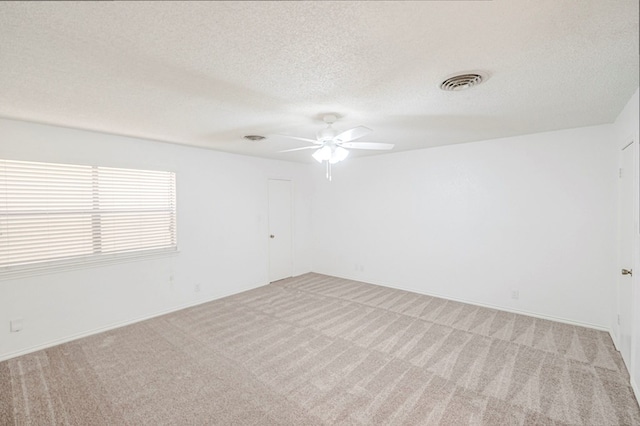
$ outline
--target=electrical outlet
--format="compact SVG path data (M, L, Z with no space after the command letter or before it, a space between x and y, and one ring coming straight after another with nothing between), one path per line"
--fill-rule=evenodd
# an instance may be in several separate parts
M18 318L10 320L10 332L18 332L22 331L23 327L23 319L21 318Z
M519 290L512 290L511 293L511 298L514 300L518 300L519 298Z

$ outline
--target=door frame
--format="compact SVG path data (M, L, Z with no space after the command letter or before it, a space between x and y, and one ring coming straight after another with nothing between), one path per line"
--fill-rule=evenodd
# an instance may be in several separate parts
M634 231L632 241L632 266L637 273L632 276L632 298L633 302L632 307L633 312L632 319L631 354L630 383L634 392L636 399L640 400L640 383L635 379L640 377L640 269L640 151L638 133L626 139L633 144L633 186L632 190L633 194L633 203Z

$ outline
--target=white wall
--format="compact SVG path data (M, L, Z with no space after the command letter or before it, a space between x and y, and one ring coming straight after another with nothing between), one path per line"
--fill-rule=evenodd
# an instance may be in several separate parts
M640 108L639 90L637 89L633 96L629 100L615 121L614 126L617 141L623 146L627 144L629 139L638 134L640 126L639 124Z
M611 124L356 159L335 166L332 183L324 181L321 171L317 171L313 215L314 245L314 271L454 299L609 329L611 309L615 299L614 288L616 268L616 211L617 157ZM513 289L519 291L519 300L511 299Z
M310 247L311 185L306 165L247 157L164 143L10 120L0 119L0 158L22 160L102 165L106 166L177 171L178 229L179 253L164 258L67 271L41 276L0 281L0 359L106 328L266 284L268 280L267 178L287 178L293 180L295 189L294 259L296 276L311 269ZM24 331L9 334L9 319L24 318ZM200 284L201 291L195 292L195 284Z

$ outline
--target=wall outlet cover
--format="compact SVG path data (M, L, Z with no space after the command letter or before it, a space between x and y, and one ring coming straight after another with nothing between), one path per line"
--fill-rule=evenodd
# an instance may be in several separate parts
M22 330L23 328L23 322L24 322L22 318L18 318L10 320L10 332L18 332Z

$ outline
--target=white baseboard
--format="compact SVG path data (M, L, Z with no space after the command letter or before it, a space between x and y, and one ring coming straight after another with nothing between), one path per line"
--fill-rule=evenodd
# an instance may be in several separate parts
M613 342L615 348L618 352L620 351L618 343L616 334L613 329L610 329L609 332L611 338Z
M140 322L191 307L199 305L236 294L263 286L269 283L261 283L234 291L216 295L212 297L201 299L172 307L167 309L132 319L110 324L105 326L53 340L37 345L16 351L3 354L0 354L0 361L4 361L13 358L35 352L75 340L104 332Z
M502 306L489 304L461 298L456 298L436 293L419 291L407 288L393 284L376 281L365 280L361 277L357 277L345 275L328 274L320 272L314 272L320 274L334 276L340 278L372 284L381 286L410 292L444 299L468 304L508 312L562 323L594 329L611 333L610 328L599 325L577 321L565 318L552 316L524 310L520 310Z

